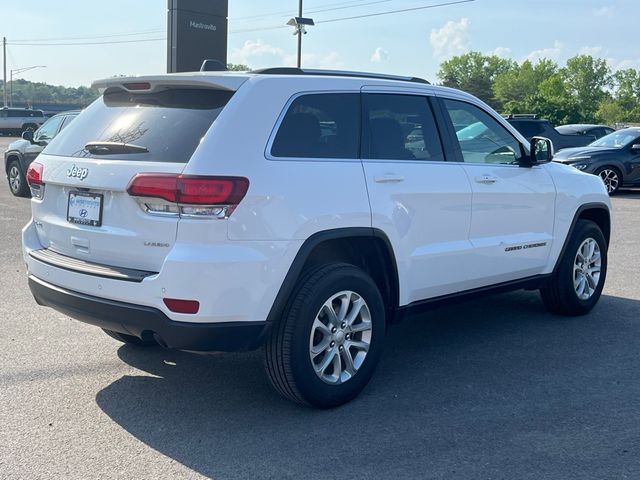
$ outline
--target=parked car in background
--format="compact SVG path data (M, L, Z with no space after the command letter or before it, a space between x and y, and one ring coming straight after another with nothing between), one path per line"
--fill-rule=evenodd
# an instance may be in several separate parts
M42 110L38 110L21 108L9 108L5 107L0 109L0 133L9 134L19 134L30 128L34 130L44 123L46 119Z
M29 196L29 189L26 180L26 172L32 161L36 158L49 142L73 120L79 113L79 111L71 111L58 114L50 118L39 128L34 132L27 129L23 134L23 138L10 144L4 155L4 164L10 189L13 195L25 197Z
M620 187L627 187L640 186L640 127L634 127L615 131L593 142L586 147L565 149L555 155L554 161L570 165L582 171L600 176L605 184L610 195L616 193Z
M556 152L562 149L587 145L596 139L596 136L588 135L572 134L568 135L560 132L555 128L551 124L548 120L539 118L534 114L512 114L504 117L512 125L528 140L535 136L540 136L550 139L553 143Z
M605 125L585 124L569 124L556 127L555 129L560 133L564 135L588 135L594 137L594 139L598 139L615 131L615 129Z

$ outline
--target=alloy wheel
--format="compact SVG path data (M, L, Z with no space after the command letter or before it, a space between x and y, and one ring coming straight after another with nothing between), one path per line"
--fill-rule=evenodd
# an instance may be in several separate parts
M611 169L605 168L599 174L605 185L609 194L613 192L616 191L619 185L619 178L618 174L615 170Z
M600 247L594 238L587 238L581 244L575 256L573 271L573 283L576 294L580 300L587 300L592 297L598 286L600 278L601 266L601 256Z
M22 183L21 175L19 169L16 165L12 165L9 170L9 183L12 193L16 194L21 191Z
M311 329L309 344L309 353L313 368L319 378L326 383L335 385L344 383L353 377L362 365L368 353L372 337L372 328L371 315L368 305L362 297L353 291L342 291L330 297L322 306L317 314Z

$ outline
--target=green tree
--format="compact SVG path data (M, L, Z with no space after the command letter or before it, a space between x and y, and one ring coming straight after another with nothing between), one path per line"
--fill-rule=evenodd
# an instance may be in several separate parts
M507 71L496 76L493 86L493 92L496 99L499 104L505 105L511 102L522 102L538 93L538 90L541 83L557 73L558 67L556 63L551 60L546 59L542 59L534 65L528 59L519 65L517 64Z
M566 66L561 71L566 88L569 94L579 105L580 113L584 121L596 121L596 113L602 101L608 97L608 90L612 85L612 80L611 71L605 59L595 59L589 55L578 55L567 60Z
M230 71L250 71L251 69L250 67L244 64L238 64L228 63L227 66L227 70Z
M442 85L463 90L476 96L494 107L500 106L493 92L493 84L497 76L511 70L517 65L514 61L504 59L494 55L488 56L478 52L471 52L452 58L442 63L437 76Z

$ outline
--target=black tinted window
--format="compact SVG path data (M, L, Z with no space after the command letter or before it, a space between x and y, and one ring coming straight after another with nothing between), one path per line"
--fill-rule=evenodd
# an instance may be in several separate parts
M541 122L533 121L512 121L511 123L524 137L529 138L539 135L544 132L544 127Z
M385 94L369 94L365 96L367 117L365 123L363 156L372 159L390 159L433 160L440 161L444 160L441 143L427 97L415 95Z
M301 96L294 100L285 115L279 128L273 143L271 154L276 157L301 158L331 158L354 159L359 158L359 128L360 106L359 94L312 94Z
M43 112L38 110L8 110L8 116L14 118L43 118Z
M188 162L203 136L232 96L232 92L209 89L170 89L152 93L132 93L119 89L108 91L85 110L48 145L46 154L82 157L93 157L139 161ZM86 150L85 146L91 142L106 142L125 143L146 148L149 152L100 154L96 155Z

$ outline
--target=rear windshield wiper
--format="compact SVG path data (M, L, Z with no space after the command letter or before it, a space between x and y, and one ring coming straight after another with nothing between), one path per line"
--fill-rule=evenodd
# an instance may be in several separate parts
M85 145L85 150L95 155L125 154L140 153L147 153L150 151L145 147L127 143L109 142L90 142Z

